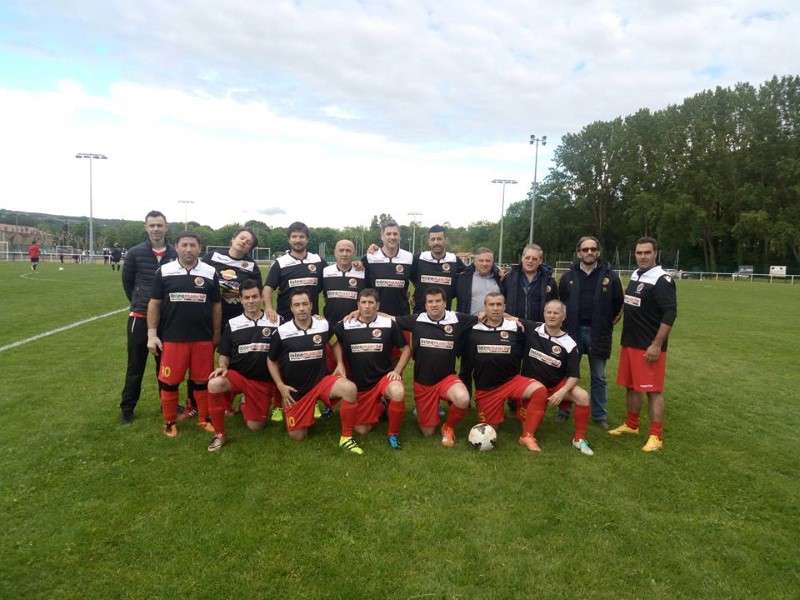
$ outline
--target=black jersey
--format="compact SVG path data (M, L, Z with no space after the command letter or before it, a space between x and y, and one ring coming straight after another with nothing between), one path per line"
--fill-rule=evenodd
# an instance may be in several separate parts
M216 269L219 283L222 306L223 325L233 318L243 313L240 289L242 284L248 279L256 280L260 290L263 286L261 273L259 267L253 260L232 258L227 251L213 251L206 254L202 260Z
M632 274L624 296L624 317L621 341L622 346L645 349L653 342L661 323L672 326L677 315L677 305L675 284L671 277L659 265L646 270L636 270ZM667 339L662 346L662 351L667 351Z
M351 380L355 382L358 391L368 390L375 386L383 376L393 369L392 349L405 347L406 343L398 325L390 318L378 315L371 323L364 323L358 320L350 320L338 323L334 328L335 335L342 348Z
M480 322L476 323L467 333L466 354L473 373L476 389L481 390L490 390L503 384L519 373L521 356L524 346L525 336L515 320L505 319L499 326L493 327Z
M414 295L414 312L425 312L425 293L428 288L435 286L442 288L446 294L446 308L451 308L452 299L456 294L456 279L458 275L465 267L463 262L452 253L448 252L440 259L435 258L429 250L415 257L412 269L412 280L415 286Z
M283 324L272 337L269 358L278 363L283 381L286 385L296 388L297 392L292 394L293 399L299 399L314 387L327 373L325 354L325 348L330 338L329 324L326 320L314 317L308 329L304 330L299 328L293 320Z
M278 258L270 268L265 284L273 289L278 291L277 312L287 321L292 319L289 301L289 295L292 291L301 289L309 293L312 305L312 313L316 314L318 310L318 298L321 287L322 271L328 265L319 255L308 252L304 259L297 259L288 253Z
M367 287L375 288L379 292L380 308L381 312L395 316L409 315L408 289L411 272L414 259L412 254L406 250L400 249L395 257L387 257L381 248L374 253L366 255L362 261L365 266Z
M461 313L446 311L444 317L438 321L431 320L426 313L397 317L396 322L401 329L412 331L412 352L414 360L414 382L425 385L434 385L447 376L455 372L455 363L457 352L461 346L461 339L466 331L477 322L477 317Z
M322 288L325 300L324 315L330 324L334 324L356 309L358 293L365 287L365 274L363 270L359 271L352 267L346 272L342 272L337 264L327 266L323 270Z
M276 331L279 323L271 321L263 314L258 320L253 320L243 314L230 320L224 327L218 348L219 354L229 357L229 367L246 377L253 380L270 381L271 377L267 368L267 359L272 336Z
M524 321L525 332L525 345L522 363L522 375L535 379L548 388L556 386L562 379L570 377L580 377L580 356L576 342L566 333L556 337L548 335L544 323L529 321Z
M216 273L213 267L199 260L193 268L187 271L177 259L159 267L155 274L151 298L161 300L159 329L162 340L174 342L207 341L213 339L212 305L220 301L218 282Z

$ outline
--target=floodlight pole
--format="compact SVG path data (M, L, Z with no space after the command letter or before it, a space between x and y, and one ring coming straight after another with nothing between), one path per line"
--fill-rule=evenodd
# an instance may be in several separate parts
M184 217L185 215L184 224L184 230L188 232L188 206L196 203L192 200L178 200L178 203L184 205Z
M505 188L506 184L517 184L517 180L505 179L493 179L490 183L497 184L502 184L501 207L500 232L499 242L498 265L503 265L503 246L504 224L504 208Z
M92 163L94 159L101 160L106 160L107 156L96 153L78 153L74 156L79 159L89 159L89 202L90 206L89 219L89 255L91 260L94 255L94 244L93 221L93 184L92 186L93 174Z
M547 136L542 136L538 139L534 134L530 134L530 144L535 146L534 173L532 196L531 197L531 212L529 236L529 244L533 244L534 228L535 199L538 189L537 175L538 167L538 152L540 142L542 146L546 145Z
M420 217L424 214L420 212L408 212L408 216L412 218L411 220L412 232L412 247L411 252L413 256L415 252L416 230L416 221L417 221L416 217Z

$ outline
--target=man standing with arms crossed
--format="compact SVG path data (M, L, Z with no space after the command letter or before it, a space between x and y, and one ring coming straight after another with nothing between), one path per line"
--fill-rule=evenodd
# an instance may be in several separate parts
M639 417L645 394L648 400L650 424L649 437L642 450L646 452L660 451L663 447L664 385L668 337L677 315L677 305L675 285L671 277L657 264L658 242L652 237L643 237L636 241L635 254L638 268L632 275L624 296L624 315L617 383L626 388L627 418L622 425L608 432L615 436L639 433Z
M609 264L600 260L600 245L598 239L592 236L582 236L576 247L578 259L561 278L559 284L559 296L567 308L566 330L578 344L580 354L588 356L591 378L591 405L593 421L604 429L608 429L606 364L611 352L613 325L619 319L623 301L623 291L619 277ZM564 402L557 416L558 421L569 417L569 408Z
M147 340L147 308L151 295L154 276L159 266L178 258L174 247L168 246L165 241L167 222L163 213L153 210L145 216L144 227L147 234L147 240L129 249L126 255L122 272L122 280L124 291L130 303L129 317L127 324L127 367L124 387L121 394L120 410L120 420L122 424L130 424L134 417L134 410L141 392L141 385L148 355ZM160 357L157 353L154 357L158 373Z

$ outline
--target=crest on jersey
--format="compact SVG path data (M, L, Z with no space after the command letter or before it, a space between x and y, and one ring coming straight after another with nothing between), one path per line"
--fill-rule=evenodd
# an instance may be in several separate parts
M372 336L375 338L377 338L381 337L381 330L378 328L374 328L372 332Z
M449 263L443 263L442 262L441 267L444 272L449 272L451 267Z
M453 333L453 326L448 324L443 327L444 332L449 335Z
M610 280L608 277L604 277L602 280L602 284L603 286L607 286L609 284Z
M559 355L560 354L562 350L560 346L556 345L555 344L552 348L552 354L557 355Z
M313 336L312 340L315 345L321 345L322 341L322 336L318 334L317 334Z
M547 285L545 289L545 290L547 293L551 292L551 288L552 289L550 285Z
M195 277L193 282L196 287L200 288L204 287L205 283L205 279L202 277L198 276L196 277Z
M505 340L509 338L509 332L507 331L501 331L500 334L501 339L503 339Z
M672 281L671 276L667 275L664 275L663 277L667 282L671 282Z
M398 274L402 274L404 271L404 266L401 264L397 264L395 267L395 269Z
M232 269L226 269L222 271L221 270L220 275L223 279L227 281L236 279L237 277L236 271Z
M639 294L643 291L644 287L644 285L643 283L639 283L636 289L636 293Z
M316 272L317 267L316 266L315 264L308 264L307 267L309 272L313 273Z
M268 327L264 327L262 330L262 336L265 337L269 337L271 334L271 329Z
M348 281L349 286L352 287L357 287L357 283L358 283L356 278L350 278Z

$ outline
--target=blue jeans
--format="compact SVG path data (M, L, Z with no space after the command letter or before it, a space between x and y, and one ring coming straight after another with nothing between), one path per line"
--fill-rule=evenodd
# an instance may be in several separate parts
M589 361L591 381L591 413L593 421L607 421L607 400L606 359L598 358L589 356L589 349L591 341L591 327L587 326L580 326L580 331L578 343L579 352L583 355L587 355Z

